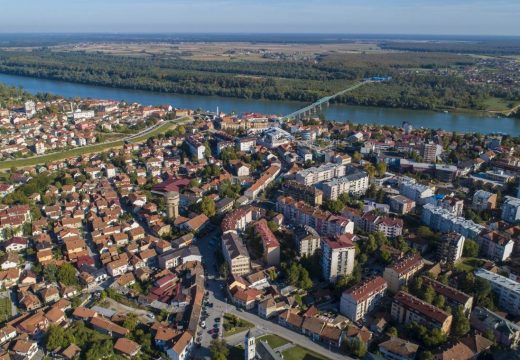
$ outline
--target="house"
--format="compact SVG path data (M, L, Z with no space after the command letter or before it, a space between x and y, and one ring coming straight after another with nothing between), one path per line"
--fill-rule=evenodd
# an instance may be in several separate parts
M3 344L13 339L17 336L17 332L16 330L13 326L9 325L5 325L4 327L0 329L0 344Z
M90 323L92 327L96 330L111 336L118 338L128 336L129 330L110 321L102 317L95 316L95 317L90 318Z
M36 354L38 350L38 346L36 342L28 340L23 340L21 339L16 341L12 349L13 352L17 355L23 359L31 360Z
M18 254L14 253L7 253L0 259L1 269L4 270L12 269L17 267L18 265Z
M115 350L119 353L128 358L132 358L136 356L139 352L141 347L139 344L129 339L125 338L119 338L114 345L114 350Z
M185 331L175 342L173 346L166 351L168 357L172 360L184 360L188 358L190 352L193 345L193 336L189 331Z
M482 333L491 330L495 337L497 343L514 350L520 348L520 326L491 311L486 308L476 306L471 312L470 321L471 326Z
M390 360L414 360L418 351L419 345L413 343L396 337L391 337L390 339L379 344L379 350L384 358Z
M91 309L82 306L78 306L74 311L72 314L72 318L79 320L88 321L92 318L96 317L97 316L97 312Z
M308 336L314 341L319 341L322 330L323 329L325 325L324 321L316 317L305 317L302 324L302 332L303 334Z

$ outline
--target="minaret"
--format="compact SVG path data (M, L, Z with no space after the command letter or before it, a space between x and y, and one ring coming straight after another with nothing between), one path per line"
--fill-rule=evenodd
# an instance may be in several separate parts
M165 200L167 208L168 217L171 219L175 219L179 214L179 193L174 191L169 191L171 192L167 192L165 196Z
M248 331L245 336L245 347L244 345L245 351L245 360L252 360L256 358L256 354L255 337L251 334L251 330L248 330Z

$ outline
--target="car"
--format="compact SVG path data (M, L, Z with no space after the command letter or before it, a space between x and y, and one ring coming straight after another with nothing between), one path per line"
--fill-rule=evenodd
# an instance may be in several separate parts
M212 326L216 329L220 326L218 325L220 324L216 323Z
M212 336L213 339L217 339L218 335L218 333L214 333Z
M154 320L155 319L155 315L150 313L147 313L146 316L151 319Z
M201 322L201 326L203 329L207 326L206 325L205 321L203 321Z
M221 321L221 318L219 317L217 318L215 318L215 322L217 322L217 323Z

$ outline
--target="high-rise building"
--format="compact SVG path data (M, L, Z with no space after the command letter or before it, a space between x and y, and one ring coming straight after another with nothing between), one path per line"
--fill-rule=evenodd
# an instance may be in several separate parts
M493 292L497 294L499 301L499 306L510 314L513 315L520 315L520 283L517 282L506 277L489 271L482 268L475 271L476 276L488 281L491 285Z
M440 261L449 264L453 264L462 257L463 249L465 240L464 236L457 233L452 232L443 235L438 246L438 250L437 254Z
M352 240L355 236L351 234L346 234L332 238L322 238L321 243L322 254L321 263L323 276L330 282L335 282L339 276L344 276L349 275L353 272L355 259L355 246Z
M385 295L387 288L387 282L380 276L368 279L357 285L344 291L341 298L340 307L340 312L353 321L357 321L363 319L367 313L374 309L380 302Z
M385 268L383 275L384 279L387 281L389 290L394 293L398 291L401 286L406 286L408 283L419 270L421 270L424 265L424 261L420 255L415 254L406 257L400 260L392 265Z

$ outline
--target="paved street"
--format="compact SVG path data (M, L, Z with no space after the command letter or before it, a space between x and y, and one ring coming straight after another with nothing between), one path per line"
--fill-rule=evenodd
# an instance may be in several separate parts
M308 337L283 327L274 322L262 318L253 313L238 309L234 306L226 302L225 293L223 287L225 282L216 278L212 280L207 280L207 284L206 288L209 293L208 301L213 304L213 308L207 307L208 315L206 321L206 328L202 334L201 347L194 351L194 357L197 359L210 359L208 347L212 339L210 334L208 334L208 330L213 328L215 318L222 316L225 312L233 314L256 325L254 330L255 335L268 334L275 334L285 338L295 344L304 347L334 360L352 359L350 357L338 354L312 341ZM216 236L214 232L197 241L203 258L203 262L206 270L206 278L208 275L218 276L216 268L216 259L214 253L217 246L210 245L210 240ZM243 342L244 333L234 335L229 338L229 345L235 345ZM220 323L220 328L222 328L223 319ZM223 328L218 334L222 335ZM220 243L220 234L218 237Z

